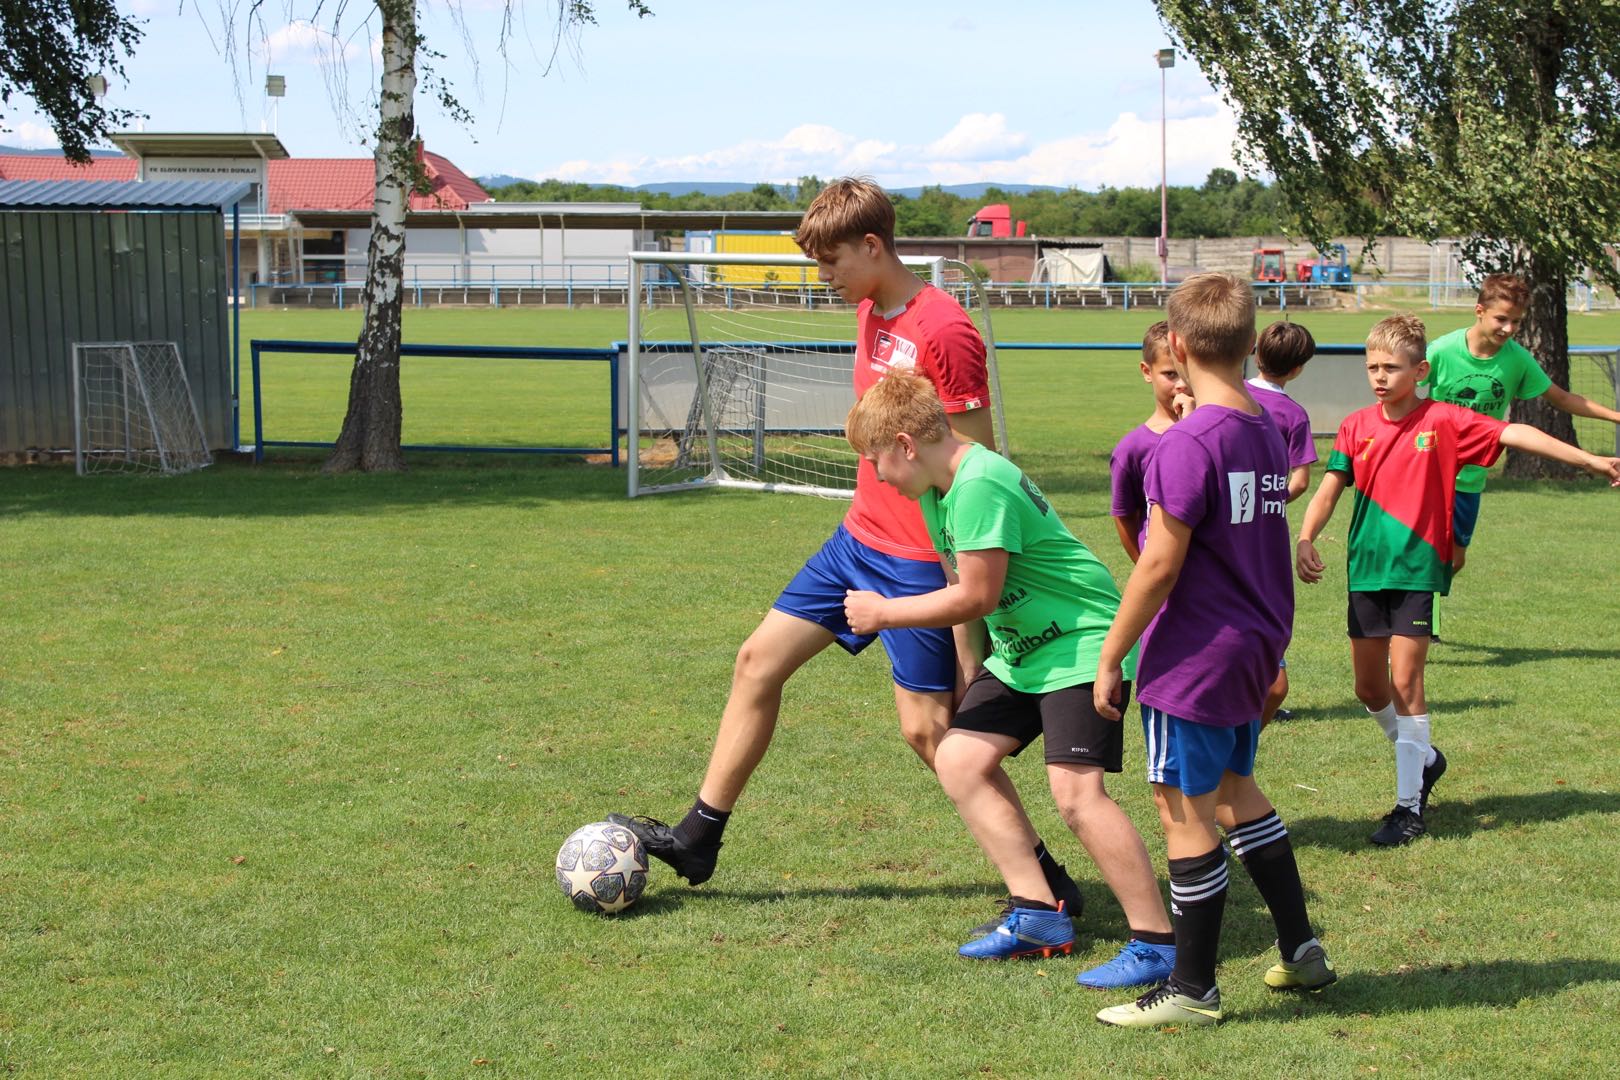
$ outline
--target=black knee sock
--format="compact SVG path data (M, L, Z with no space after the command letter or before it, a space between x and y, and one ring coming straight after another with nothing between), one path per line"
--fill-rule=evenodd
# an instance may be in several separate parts
M1233 853L1237 855L1266 903L1276 926L1280 951L1285 959L1293 960L1300 946L1314 937L1309 921L1302 885L1288 832L1274 811L1254 821L1235 826L1227 835Z
M1180 991L1200 998L1216 985L1215 972L1221 926L1227 892L1227 864L1224 850L1218 846L1204 855L1169 860L1172 902L1171 908L1177 954L1172 979Z
M732 812L718 810L698 798L691 809L674 830L675 840L686 847L699 847L710 846L720 843L723 831Z

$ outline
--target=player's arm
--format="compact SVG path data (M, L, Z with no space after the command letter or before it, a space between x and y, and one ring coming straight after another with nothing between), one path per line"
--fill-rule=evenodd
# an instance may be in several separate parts
M1555 384L1550 386L1541 396L1548 404L1571 415L1598 419L1620 424L1620 412L1606 407L1586 397L1573 393Z
M1350 481L1347 473L1331 469L1325 473L1316 493L1307 507L1296 549L1296 572L1304 583L1317 583L1325 572L1325 565L1315 546L1315 541L1332 517L1338 501Z
M951 627L984 617L993 611L999 601L1005 580L1009 553L1004 549L986 549L978 551L958 551L957 556L957 581L933 592L912 596L887 598L873 592L851 590L846 593L845 610L850 627L859 635L881 630L906 627Z
M961 412L947 413L947 421L953 433L992 449L996 449L992 416L990 408L977 408Z
M1123 661L1162 606L1178 579L1190 545L1193 528L1154 505L1150 507L1147 542L1126 585L1119 608L1101 648L1097 676L1094 686L1094 706L1100 715L1112 720L1119 720Z
M988 652L988 634L983 618L957 623L952 629L957 668L955 693L953 699L953 708L961 702L968 685L983 666L983 661ZM947 559L941 556L940 563L949 585L959 584L959 578Z
M1620 487L1620 458L1596 456L1555 438L1530 425L1514 423L1503 429L1500 438L1501 445L1507 448L1530 453L1577 467L1608 480L1611 486Z
M1141 515L1134 513L1114 517L1113 520L1121 543L1128 557L1133 564L1138 562L1141 554L1137 544L1137 538L1141 530Z
M1309 464L1302 464L1292 468L1289 472L1287 501L1291 503L1300 497L1308 490L1311 470Z

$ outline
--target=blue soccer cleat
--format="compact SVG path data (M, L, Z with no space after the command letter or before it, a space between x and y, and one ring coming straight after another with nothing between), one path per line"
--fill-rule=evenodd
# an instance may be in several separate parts
M975 959L1004 959L1031 956L1049 957L1071 953L1075 936L1072 921L1066 912L1014 907L993 931L960 947L959 955Z
M1176 950L1174 945L1155 945L1131 938L1112 960L1077 975L1076 982L1081 986L1097 989L1116 989L1141 985L1155 985L1168 981L1174 968Z

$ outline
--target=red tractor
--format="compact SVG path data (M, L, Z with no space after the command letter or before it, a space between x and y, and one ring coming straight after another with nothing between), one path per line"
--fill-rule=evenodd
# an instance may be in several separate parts
M1259 282L1284 283L1287 279L1284 257L1285 253L1283 248L1256 248L1253 252L1253 261L1252 280Z

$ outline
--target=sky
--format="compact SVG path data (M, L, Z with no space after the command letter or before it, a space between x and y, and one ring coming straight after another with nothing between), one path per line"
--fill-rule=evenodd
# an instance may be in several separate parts
M554 51L557 0L532 0L518 10L502 57L499 0L423 0L423 34L443 58L433 63L474 117L465 127L448 115L425 85L417 94L417 122L426 146L476 176L497 174L631 185L675 181L791 182L802 176L871 175L887 187L982 182L1068 186L1157 186L1160 174L1160 75L1155 52L1169 43L1150 0L1015 0L997 5L961 0L826 0L797 4L727 0L649 0L655 15L638 20L621 0L596 0L598 24L581 28ZM109 104L142 112L146 132L275 130L292 156L366 157L381 50L375 8L360 2L333 28L330 0L312 23L313 3L266 0L260 26L242 26L225 12L236 0L119 0L121 10L144 21L145 38L109 90ZM1196 185L1215 167L1233 168L1234 116L1185 56L1166 75L1169 182ZM55 139L26 99L12 99L0 144L53 147ZM286 95L273 111L262 91L267 72L286 77Z

